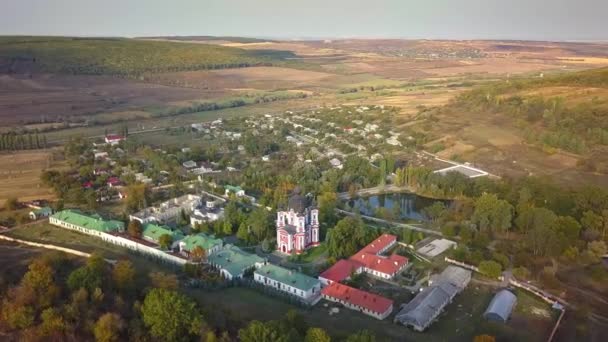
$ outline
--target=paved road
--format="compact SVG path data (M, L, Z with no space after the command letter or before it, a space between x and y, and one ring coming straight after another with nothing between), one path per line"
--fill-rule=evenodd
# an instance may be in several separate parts
M433 230L419 227L414 225L397 222L391 221L364 215L359 216L365 220L370 221L378 223L386 224L398 227L410 229L416 231L422 232L428 234L442 237L444 235L439 231ZM350 216L357 216L354 213L339 209L334 210L339 214Z
M361 189L356 192L356 196L369 196L376 195L384 193L407 192L413 192L411 187L407 186L398 186L391 184L387 185L370 188ZM338 194L338 198L342 200L347 200L351 198L351 194L347 192L343 192Z

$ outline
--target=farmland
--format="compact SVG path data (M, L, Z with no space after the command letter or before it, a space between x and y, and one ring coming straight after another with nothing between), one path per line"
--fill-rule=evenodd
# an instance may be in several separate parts
M16 197L24 201L42 198L52 199L54 196L51 190L42 185L40 178L43 169L50 168L57 168L61 169L65 164L61 161L55 159L53 150L49 151L30 151L5 154L0 154L0 203L3 203L7 198Z

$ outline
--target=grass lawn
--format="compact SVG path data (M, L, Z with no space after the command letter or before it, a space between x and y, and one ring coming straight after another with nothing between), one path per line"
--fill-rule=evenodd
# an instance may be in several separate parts
M314 262L319 258L326 252L327 248L327 244L326 243L322 243L318 246L310 249L304 253L299 256L298 264L299 263L310 263Z
M157 263L142 256L132 254L127 249L107 243L98 238L53 226L46 222L15 229L5 234L10 237L42 243L46 243L90 253L94 252L98 252L102 253L104 257L111 259L127 259L131 260L138 270L147 272L152 271L167 271L168 268Z
M311 309L302 309L279 300L262 294L252 289L238 287L212 292L195 289L188 290L189 294L198 299L203 306L221 308L229 312L229 317L242 324L255 320L279 319L290 309L296 309L305 319L309 325L323 328L335 337L342 338L359 330L367 329L375 333L379 341L408 341L412 340L429 341L472 341L475 336L482 334L489 334L497 337L497 340L522 341L545 341L549 332L545 328L554 322L553 317L549 317L539 326L537 321L523 329L515 318L506 325L487 322L483 319L482 315L494 294L495 289L471 285L464 292L456 297L454 301L432 326L425 333L417 333L405 327L392 323L393 316L381 321L351 310L343 309L336 315L329 315L329 307L335 304L322 301ZM533 297L525 297L524 303L543 306L542 302ZM401 303L396 303L395 313Z

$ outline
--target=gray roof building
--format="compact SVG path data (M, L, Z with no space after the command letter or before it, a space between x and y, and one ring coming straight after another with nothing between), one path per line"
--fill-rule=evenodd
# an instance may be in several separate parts
M511 292L505 289L503 289L495 295L483 315L486 320L501 322L505 323L510 316L512 311L516 304L517 300L516 296Z
M432 278L430 285L422 291L408 303L401 306L400 312L396 315L394 320L417 331L422 331L426 329L452 300L456 295L466 288L471 278L471 271L455 266L448 266L441 274Z

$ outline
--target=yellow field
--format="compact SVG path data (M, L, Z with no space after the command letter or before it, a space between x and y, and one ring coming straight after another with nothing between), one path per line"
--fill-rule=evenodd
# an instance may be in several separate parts
M43 170L47 168L56 168L65 166L63 162L55 161L53 159L51 151L25 151L9 154L0 154L0 205L3 205L7 198L16 197L20 200L24 201L42 198L49 199L53 198L53 194L51 190L43 186L40 180L40 176Z

